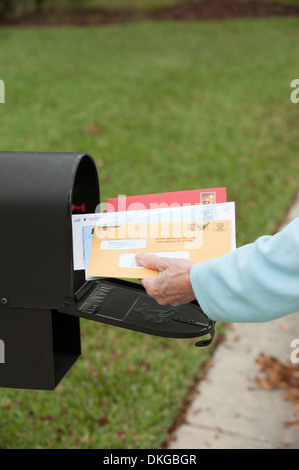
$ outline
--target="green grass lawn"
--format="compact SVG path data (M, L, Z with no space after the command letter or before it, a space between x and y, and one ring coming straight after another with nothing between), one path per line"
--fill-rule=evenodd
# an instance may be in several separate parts
M290 102L291 80L298 77L299 37L299 19L263 20L190 23L136 23L123 26L83 28L0 29L0 77L6 83L6 103L0 106L0 150L90 152L96 160L99 172L102 200L122 194L129 195L222 186L227 186L228 200L236 202L237 245L246 243L265 233L272 233L281 221L298 187L299 163L298 128L299 105ZM158 448L167 436L168 430L185 400L188 389L211 353L211 348L196 349L193 341L161 339L83 320L82 325L82 357L54 392L0 389L0 448Z

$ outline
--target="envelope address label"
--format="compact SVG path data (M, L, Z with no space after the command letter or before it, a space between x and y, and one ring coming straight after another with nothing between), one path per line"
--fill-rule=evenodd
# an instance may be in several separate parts
M147 269L138 264L135 258L136 254L137 253L124 253L126 254L121 254L119 258L119 265L120 267L129 268L135 268L137 268L135 267ZM189 251L185 251L181 250L183 251L175 251L159 252L155 252L149 253L147 254L155 255L163 257L176 258L185 259L189 259Z
M146 247L147 241L145 238L136 239L132 239L128 238L129 239L106 239L101 242L101 249L108 250L114 250L121 249L119 250L130 249L141 249Z

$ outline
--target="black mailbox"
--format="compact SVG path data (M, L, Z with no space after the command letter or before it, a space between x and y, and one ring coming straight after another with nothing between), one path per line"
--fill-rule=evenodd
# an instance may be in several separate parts
M73 267L72 216L73 211L93 213L100 202L98 174L93 158L87 153L0 152L0 215L1 219L0 244L0 387L53 390L79 357L81 353L80 334L80 317L153 335L177 338L190 338L210 334L210 339L200 341L196 344L200 346L210 344L214 334L214 323L202 311L196 301L180 307L161 306L148 296L141 285L123 280L105 279L85 281L85 271L75 271Z

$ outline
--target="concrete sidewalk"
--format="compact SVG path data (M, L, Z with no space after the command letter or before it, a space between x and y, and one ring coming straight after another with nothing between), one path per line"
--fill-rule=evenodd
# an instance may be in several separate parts
M299 449L299 431L295 426L287 427L286 423L299 417L294 415L294 409L292 403L282 399L283 390L264 390L255 385L255 377L264 377L255 361L263 353L275 357L285 364L290 361L290 355L293 350L290 346L292 340L299 338L299 314L295 314L272 322L257 324L233 324L227 331L225 341L219 345L214 355L212 365L205 380L199 383L196 396L187 414L185 423L177 430L175 439L170 442L169 449ZM299 194L285 221L287 223L299 215Z

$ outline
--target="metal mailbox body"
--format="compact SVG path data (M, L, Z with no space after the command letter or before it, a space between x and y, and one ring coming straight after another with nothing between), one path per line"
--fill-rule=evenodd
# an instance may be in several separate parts
M84 272L73 270L72 235L72 204L79 206L84 202L86 206L86 211L93 212L100 200L98 176L96 166L91 156L87 154L23 152L0 152L0 216L1 220L0 243L0 337L5 346L5 362L0 365L0 386L21 388L44 389L54 389L65 374L81 354L79 318L58 312L59 305L64 297L74 298L76 290L84 283Z
M8 305L16 307L57 308L62 298L71 297L84 281L84 273L73 270L72 235L72 205L86 203L86 212L94 212L100 199L97 171L93 159L87 154L9 152L0 152L0 208L1 222L0 245L1 262L0 279L1 298L7 298Z

